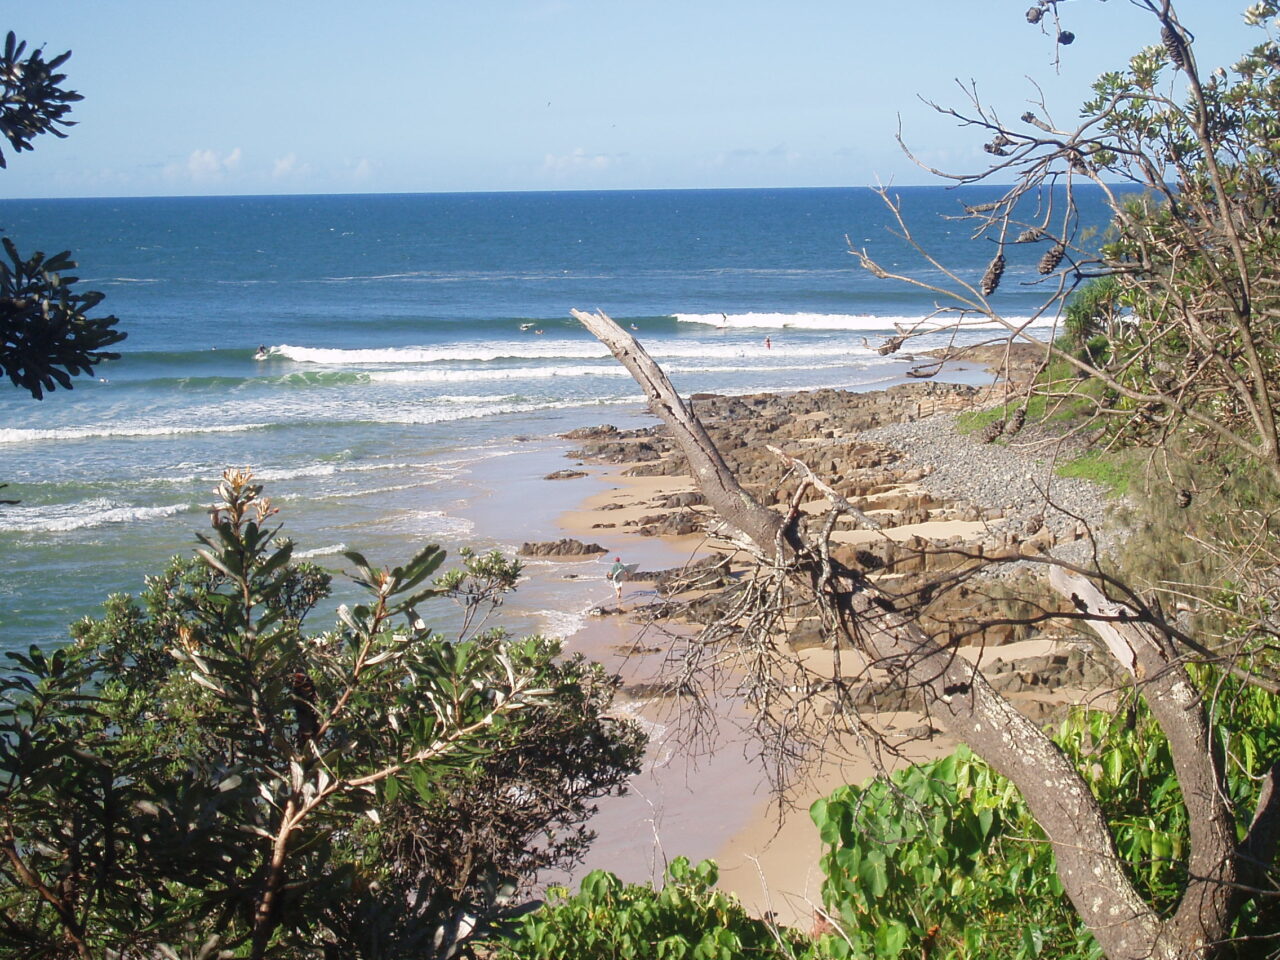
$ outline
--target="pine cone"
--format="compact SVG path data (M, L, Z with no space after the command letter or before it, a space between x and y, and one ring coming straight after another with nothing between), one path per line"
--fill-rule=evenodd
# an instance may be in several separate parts
M1030 243L1037 242L1045 237L1043 231L1039 228L1029 228L1018 235L1015 241L1017 243Z
M1015 435L1024 427L1026 416L1025 409L1020 408L1014 412L1004 427L1004 435L1009 436Z
M1183 489L1178 492L1176 500L1179 508L1185 509L1191 505L1193 498L1190 491Z
M998 287L1005 268L1006 263L1004 255L1000 253L991 261L981 281L980 288L984 296L990 296Z
M1161 29L1161 37L1170 60L1175 66L1181 69L1186 69L1186 49L1184 41L1175 30L1166 25Z
M1049 274L1056 270L1062 260L1065 253L1065 246L1060 243L1056 244L1045 253L1038 264L1038 272L1043 275Z
M981 442L985 444L991 444L1002 435L1005 425L1005 419L1000 419L988 424L982 431L980 435Z

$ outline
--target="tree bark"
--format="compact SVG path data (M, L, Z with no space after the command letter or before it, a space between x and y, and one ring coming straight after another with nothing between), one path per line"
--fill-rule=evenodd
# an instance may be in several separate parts
M1174 917L1162 922L1126 877L1101 808L1076 769L1056 744L988 684L982 673L924 634L911 617L899 611L856 570L840 569L823 582L796 530L744 491L699 422L682 401L662 371L635 339L603 313L589 314L575 310L571 313L607 346L643 388L653 411L668 425L709 505L767 556L785 555L831 606L845 635L898 681L921 689L927 707L950 731L1016 785L1053 848L1062 885L1081 918L1111 960L1143 960L1211 956L1230 919L1230 880L1235 877L1234 833L1222 783L1221 763L1213 752L1203 710L1184 669L1171 661L1161 643L1144 633L1115 649L1135 649L1130 668L1147 674L1144 691L1158 720L1168 731L1191 814L1193 877Z

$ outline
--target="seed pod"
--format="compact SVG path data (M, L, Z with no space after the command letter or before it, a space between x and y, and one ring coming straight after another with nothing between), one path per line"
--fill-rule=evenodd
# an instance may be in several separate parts
M1193 498L1191 492L1185 489L1181 489L1176 496L1178 508L1185 509L1191 505Z
M1026 416L1025 409L1018 408L1009 419L1004 428L1004 435L1009 436L1015 435L1024 427Z
M980 435L981 442L985 444L991 444L1002 435L1005 425L1005 421L1001 419L988 424L983 430Z
M1042 275L1046 275L1052 273L1059 265L1065 253L1065 245L1058 243L1048 250L1042 257L1038 265L1038 272Z
M1161 37L1170 60L1175 66L1181 69L1186 69L1186 49L1184 41L1175 30L1166 25L1161 29Z
M877 352L881 355L889 355L898 351L904 343L905 338L900 336L890 337L884 344L877 348Z
M983 145L983 149L990 154L1003 157L1008 155L1008 151L994 141Z
M1006 263L1004 255L1000 253L991 261L981 281L980 288L984 296L990 296L998 287L1005 268Z
M1071 31L1067 31L1063 30L1058 34L1057 41L1059 44L1064 46L1069 45L1074 42L1075 36Z
M1030 228L1020 233L1016 238L1015 243L1033 243L1043 239L1044 235L1043 231L1039 228Z
M1033 6L1026 11L1026 18L1029 24L1038 24L1043 16L1043 8L1039 6Z

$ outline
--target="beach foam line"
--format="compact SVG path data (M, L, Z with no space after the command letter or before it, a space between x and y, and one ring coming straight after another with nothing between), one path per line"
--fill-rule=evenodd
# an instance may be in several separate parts
M918 316L890 316L866 314L767 313L750 312L738 314L675 314L676 321L683 323L698 324L728 329L788 329L881 332L893 332L899 326L909 328L921 323L921 329L945 329L956 325L963 329L1002 329L1002 325L983 317L961 319L957 317L923 320ZM1054 317L1041 317L1033 322L1030 316L1004 318L1007 322L1019 326L1029 323L1033 326L1052 326Z
M431 464L399 463L378 463L345 462L315 464L299 467L253 468L254 480L276 482L298 479L321 478L346 474L393 470L431 469ZM138 483L162 485L180 485L192 483L212 483L217 481L225 467L212 465L180 464L175 469L185 467L189 472L139 478Z
M643 394L629 394L611 397L553 401L534 401L475 403L493 398L451 398L454 402L446 409L431 407L418 410L402 408L398 410L371 412L360 419L373 423L402 424L430 424L448 421L471 419L493 416L582 407L607 406L618 404L634 404L646 402ZM473 404L466 407L465 402Z
M536 380L560 377L620 376L629 377L628 371L617 363L611 362L597 366L572 366L518 367L499 369L468 370L446 369L378 371L368 374L370 381L395 383L468 382L490 382L512 380Z
M348 550L348 546L344 543L341 542L331 545L300 551L295 551L291 557L296 560L312 559L318 557L334 555L340 554Z
M543 636L567 640L584 628L595 605L591 604L578 611L546 609L533 611L532 614L539 622Z
M271 348L272 354L297 362L338 366L479 361L510 359L602 359L610 356L607 349L597 341L552 339L531 339L527 342L517 341L484 342L449 344L435 347L413 346L378 348L316 348L282 344Z
M104 498L69 504L26 507L20 504L0 511L0 531L23 533L60 533L92 528L110 524L140 522L167 517L197 509L197 505L179 504L156 507L142 507L123 505Z
M34 428L0 428L0 443L23 443L36 441L93 439L115 437L158 437L162 436L219 433L235 433L269 428L276 425L268 423L235 424L203 426L159 425L152 426L138 425L127 425L111 427L92 426L38 429Z
M599 360L608 362L595 367L580 364L562 367L460 370L445 368L438 371L378 371L369 374L370 379L385 380L436 377L441 380L474 380L577 375L613 375L613 358L601 343L584 340L552 339L526 345L522 343L457 343L436 347L399 347L372 349L309 348L284 345L274 348L282 356L299 363L335 366L421 365L463 362L524 361L566 361ZM701 362L761 356L763 349L759 342L738 338L728 341L716 339L684 341L645 339L642 330L639 335L647 351L656 358L696 360ZM807 342L793 344L774 343L772 357L783 351L793 357L818 359L832 356L832 342ZM851 340L845 345L852 352L862 349L859 341ZM866 330L893 330L883 325Z

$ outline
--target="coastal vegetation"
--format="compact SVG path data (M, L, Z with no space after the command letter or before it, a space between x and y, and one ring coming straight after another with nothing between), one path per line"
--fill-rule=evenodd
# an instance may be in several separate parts
M124 333L115 329L117 317L88 315L105 297L98 291L76 292L77 278L67 274L77 266L66 251L47 256L39 251L24 257L10 238L2 237L4 256L0 258L0 372L36 399L57 388L71 389L74 375L91 375L96 364L120 356L104 349L126 338ZM56 71L70 58L70 51L46 61L42 48L27 52L27 45L9 31L0 58L0 133L15 153L32 149L32 139L47 132L65 138L64 128L74 124L67 117L71 104L82 99L80 95L61 86L67 77ZM8 165L0 148L0 169Z
M974 317L1004 326L1009 343L1030 343L1074 375L1047 378L1045 394L1087 404L1074 432L1094 447L1147 449L1146 492L1184 511L1198 502L1204 539L1190 547L1215 562L1175 569L1167 562L1145 582L1133 570L1086 568L1041 556L1057 603L1037 598L1033 621L1085 624L1127 677L1133 732L1082 719L1080 730L1107 743L1101 754L1054 741L958 653L950 633L921 629L918 600L874 580L874 570L838 556L830 536L838 518L868 522L803 460L777 451L794 469L801 488L776 511L744 490L702 426L639 344L602 314L574 313L629 368L672 433L702 491L738 544L748 544L774 584L739 611L737 649L766 657L786 634L785 612L802 606L818 611L827 647L856 651L898 686L922 696L925 712L1007 780L1021 805L1020 859L1043 834L1048 854L978 888L952 885L957 915L947 950L1033 955L1073 949L1117 959L1267 955L1277 888L1274 861L1280 818L1280 770L1274 737L1276 560L1272 514L1280 463L1276 409L1275 168L1280 52L1270 30L1280 6L1257 2L1244 15L1264 36L1236 65L1201 76L1190 32L1170 2L1139 0L1159 41L1137 53L1125 68L1100 77L1076 127L1058 128L1043 105L1009 125L975 96L967 111L939 108L984 135L992 167L952 178L962 184L1013 178L1000 199L966 211L976 236L994 244L994 254L981 279L947 269L944 253L921 247L888 189L882 192L906 238L946 281L923 281L886 270L865 251L856 251L864 268L881 278L927 287L951 305L885 344L892 351L951 315L958 330ZM1003 790L992 781L962 784L931 831L913 832L898 802L921 803L934 781L916 771L917 788L857 794L864 826L898 839L891 883L889 855L854 827L830 861L829 883L856 934L846 940L854 955L934 950L947 925L928 885L917 903L915 885L942 879L946 865L984 850L998 818L987 802ZM758 730L782 752L796 715L822 698L826 731L860 739L877 734L873 717L858 712L855 685L834 656L828 671L812 670L811 683L753 687ZM1013 257L1032 257L1048 293L1038 316L1065 316L1066 338L1043 339L1026 319L1005 317L999 291ZM1113 216L1109 234L1099 246L1080 235L1071 191L1085 181L1105 193ZM1018 556L977 558L968 575L941 577L928 596L971 589ZM1072 39L1053 0L1039 0L1027 14L1062 46ZM1008 903L990 903L994 926L974 921L1012 872L1021 879ZM825 515L810 521L797 508L806 489L826 500ZM1063 301L1089 277L1106 277L1073 313ZM1142 780L1128 800L1102 788L1123 784L1127 769ZM1007 915L1015 943L987 941ZM1256 725L1241 739L1232 734L1229 715ZM936 779L949 783L962 757L946 760ZM830 802L817 817L831 833ZM885 896L891 912L868 919ZM1185 81L1186 99L1163 91ZM728 645L722 629L705 640ZM1073 916L1059 915L1062 892Z
M819 649L859 654L967 746L942 759L834 793L811 809L826 848L821 928L809 936L751 916L715 886L716 866L673 860L660 891L597 872L526 917L509 916L518 887L542 867L573 865L588 841L593 800L623 789L644 748L638 729L609 715L613 679L540 637L514 638L488 624L520 569L500 556L467 554L452 572L435 545L388 570L346 553L367 596L319 634L303 630L329 592L328 574L295 559L261 487L245 472L226 475L196 558L171 563L139 598L111 597L101 616L77 623L69 648L12 655L19 671L0 681L0 945L22 957L450 957L482 934L497 958L1008 957L1206 958L1273 955L1280 891L1273 863L1280 829L1280 734L1274 612L1280 599L1273 504L1279 476L1275 168L1280 52L1270 35L1228 73L1201 79L1190 35L1169 3L1141 0L1161 41L1100 81L1081 125L1062 131L1034 111L1007 127L980 103L961 122L984 132L995 166L962 182L1006 175L1018 181L997 203L968 213L999 248L982 279L951 273L958 324L976 313L1043 351L1045 375L985 425L1021 416L1091 446L1074 468L1129 484L1146 521L1121 553L1096 569L1025 553L974 556L909 594L878 581L868 554L835 550L833 527L869 521L804 460L776 451L791 473L768 504L745 491L701 423L632 336L601 315L577 314L630 368L667 424L707 499L763 571L705 635L708 650L732 641L753 658L750 695L767 748L785 761L808 760L792 741L798 716L844 739L880 735L872 711L859 711L858 677L816 668L801 685L777 668L798 609L820 624ZM1024 714L957 650L961 634L922 625L926 593L935 610L963 588L998 599L1024 627L1053 621L1096 637L1090 651L1125 677L1123 695L1106 710L1076 710L1052 733ZM9 378L38 397L102 358L119 334L82 316L97 300L63 296L71 352L2 360ZM1034 250L1065 336L1052 340L1000 312L1008 258ZM66 259L24 261L10 246L6 308L23 331L42 325ZM1075 235L1069 188L1084 178L1111 197L1113 232L1097 247ZM7 59L46 79L46 119L7 137L14 149L65 120L61 76L10 38ZM1055 0L1037 0L1027 18L1067 45ZM423 618L449 599L459 603L459 627L446 637ZM1013 563L1051 571L1023 595L1009 595ZM1191 86L1186 103L1159 92L1171 72ZM1263 30L1280 6L1259 2L1246 14ZM798 507L806 493L828 504L809 520ZM1113 189L1117 179L1143 187L1140 197ZM861 252L867 270L890 274Z
M178 560L149 582L143 598L111 597L102 616L77 623L68 648L11 655L20 671L0 680L0 946L9 957L446 957L498 915L538 868L572 866L592 836L585 825L597 797L623 790L642 753L645 738L633 724L607 716L614 686L598 667L560 655L558 644L538 637L512 638L485 622L519 576L519 565L498 556L464 555L462 565L440 574L445 552L429 545L399 568L374 569L358 553L347 554L368 600L339 610L336 625L321 633L304 633L304 621L328 592L329 575L293 558L270 504L247 473L229 472L194 560ZM447 599L459 603L459 628L450 637L429 628L417 611Z

